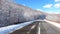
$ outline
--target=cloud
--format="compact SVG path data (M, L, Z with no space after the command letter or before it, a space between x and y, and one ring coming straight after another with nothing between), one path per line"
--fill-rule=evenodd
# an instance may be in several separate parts
M55 2L60 2L60 0L55 0Z
M41 9L37 9L37 11L44 11Z
M53 6L56 8L60 8L60 3L57 3Z
M51 8L52 6L52 4L48 4L43 6L45 8Z
M27 5L23 4L21 4L25 6Z

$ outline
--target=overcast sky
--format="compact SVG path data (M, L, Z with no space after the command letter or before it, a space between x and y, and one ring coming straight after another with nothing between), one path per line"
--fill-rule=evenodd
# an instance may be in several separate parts
M59 13L60 11L60 0L14 0L15 3L25 5L23 6L27 6L33 9L40 10L46 12L54 13L52 12L57 13Z

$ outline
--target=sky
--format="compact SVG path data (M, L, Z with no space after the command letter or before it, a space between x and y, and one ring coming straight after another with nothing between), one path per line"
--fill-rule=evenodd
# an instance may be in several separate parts
M25 5L23 6L27 6L33 9L40 11L51 13L60 13L60 0L14 0L15 3Z

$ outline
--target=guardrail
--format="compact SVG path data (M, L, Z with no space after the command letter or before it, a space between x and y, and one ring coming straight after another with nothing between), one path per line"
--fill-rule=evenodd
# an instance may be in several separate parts
M38 33L37 28L39 27L37 27L39 23L35 21L29 21L31 22L27 22L19 24L8 26L0 28L0 34L37 34Z

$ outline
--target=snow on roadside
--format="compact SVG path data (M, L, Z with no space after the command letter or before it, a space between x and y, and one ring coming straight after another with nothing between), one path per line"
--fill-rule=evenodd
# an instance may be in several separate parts
M50 22L52 21L44 20L47 22L54 25L55 26L59 28L60 28L60 24L55 22Z
M1 27L0 30L0 34L7 34L12 31L12 32L23 27L28 25L34 22L32 21L23 23L20 24L12 25L4 27Z

